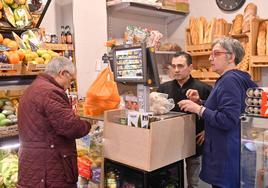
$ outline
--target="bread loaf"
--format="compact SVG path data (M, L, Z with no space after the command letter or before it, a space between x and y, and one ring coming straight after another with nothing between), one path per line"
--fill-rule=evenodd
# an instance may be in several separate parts
M190 20L190 28L191 42L194 46L195 45L199 44L199 40L198 27L197 19L196 19L193 17L191 17Z
M199 19L198 24L199 41L199 44L203 44L204 43L204 39L205 31L206 20L205 18L201 16Z
M242 14L238 14L233 21L232 29L231 30L230 34L233 35L238 35L242 33L243 16Z
M257 55L264 56L266 53L266 32L267 32L266 30L267 26L266 22L262 22L259 27L259 29L257 41Z
M249 3L246 7L244 11L243 20L242 28L242 32L245 33L250 31L250 23L253 18L257 16L257 6L253 3Z

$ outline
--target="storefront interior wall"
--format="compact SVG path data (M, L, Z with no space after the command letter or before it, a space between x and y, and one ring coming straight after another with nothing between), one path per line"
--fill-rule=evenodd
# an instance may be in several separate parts
M203 16L210 21L214 17L219 18L223 18L230 22L239 13L243 13L244 9L249 2L255 3L258 7L258 15L262 18L268 18L268 13L265 9L268 5L268 1L262 0L247 0L243 7L236 11L230 13L221 11L217 6L215 0L207 0L203 1L197 0L189 0L190 4L190 13L187 17L174 20L170 23L166 23L165 20L158 18L151 18L143 16L133 17L133 15L128 15L120 16L120 13L107 19L106 4L105 0L94 2L94 6L85 6L85 0L67 0L72 2L73 6L73 20L75 36L75 44L77 68L77 75L79 95L81 96L85 96L87 90L96 77L101 67L104 67L101 63L101 57L107 50L104 45L108 35L112 37L118 38L122 35L122 31L128 23L137 24L141 26L158 29L167 36L162 40L165 42L172 42L177 43L184 48L185 34L185 29L188 25L190 16L194 16L196 17ZM57 32L57 28L55 27L59 21L57 17L59 13L55 11L59 7L52 1L51 5L43 21L43 25L49 33ZM268 86L268 69L264 68L262 71L262 79L259 83L260 86ZM65 19L70 19L71 14L68 10L71 8L67 9L68 15ZM109 26L113 25L113 27L106 27L109 22ZM58 2L62 0L54 0Z

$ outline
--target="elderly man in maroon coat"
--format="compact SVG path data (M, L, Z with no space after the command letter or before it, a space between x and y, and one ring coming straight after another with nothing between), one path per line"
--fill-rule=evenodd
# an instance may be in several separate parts
M88 134L91 126L88 122L82 120L74 114L72 107L65 92L75 77L76 72L73 64L69 59L62 57L57 57L49 62L44 73L38 76L36 80L29 86L20 99L18 114L19 135L20 139L19 162L18 188L75 188L78 177L76 148L75 139L80 138Z

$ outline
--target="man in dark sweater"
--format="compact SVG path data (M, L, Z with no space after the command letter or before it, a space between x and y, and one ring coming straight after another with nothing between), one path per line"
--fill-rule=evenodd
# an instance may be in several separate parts
M168 94L168 97L173 99L175 103L175 107L172 109L173 111L182 112L179 107L177 103L182 100L187 99L186 94L187 90L192 89L198 90L199 95L202 100L206 100L208 97L212 88L212 87L192 77L190 74L193 67L192 62L192 58L188 53L184 52L178 52L173 56L170 69L174 80L166 82L160 85L158 92L164 93ZM188 188L197 188L199 181L199 174L201 166L201 160L202 148L204 140L204 120L196 118L196 134L197 134L196 138L197 142L196 149L196 155L193 156L186 159L186 170L187 176Z

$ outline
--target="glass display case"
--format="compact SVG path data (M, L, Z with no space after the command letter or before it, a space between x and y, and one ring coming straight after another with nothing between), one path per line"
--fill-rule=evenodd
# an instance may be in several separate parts
M256 117L247 115L241 116L241 188L268 188L268 118Z

